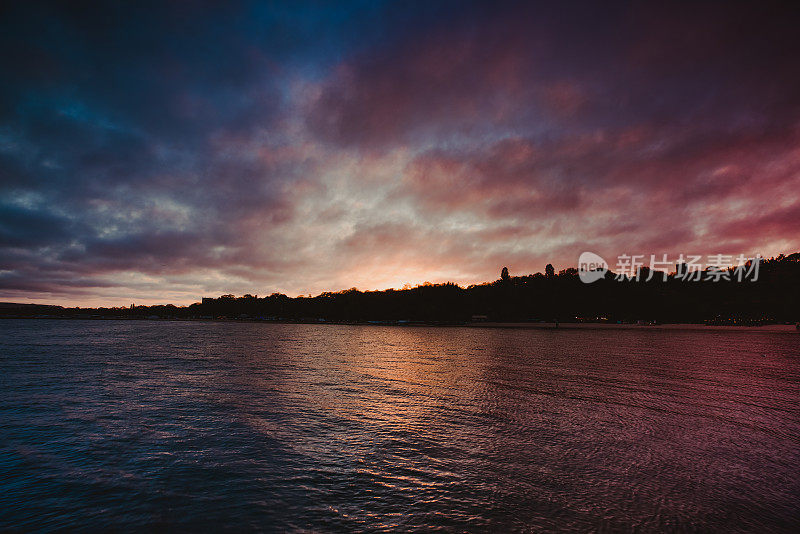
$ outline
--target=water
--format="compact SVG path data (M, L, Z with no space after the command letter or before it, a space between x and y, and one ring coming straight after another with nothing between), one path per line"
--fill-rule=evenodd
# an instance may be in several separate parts
M227 323L5 320L0 323L0 530L103 529L129 530L450 531L800 531L800 334L734 331L582 330L523 330Z

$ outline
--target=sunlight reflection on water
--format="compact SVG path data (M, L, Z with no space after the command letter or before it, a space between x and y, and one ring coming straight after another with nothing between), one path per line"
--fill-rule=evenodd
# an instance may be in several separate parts
M0 486L0 528L21 530L89 527L115 528L377 530L705 530L792 531L800 527L800 443L800 334L730 331L586 330L522 330L218 323L0 320Z

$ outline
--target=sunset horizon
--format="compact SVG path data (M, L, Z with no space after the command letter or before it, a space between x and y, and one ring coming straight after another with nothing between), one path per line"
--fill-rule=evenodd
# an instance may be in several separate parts
M374 288L359 287L354 285L337 289L314 292L304 291L293 293L276 290L261 291L253 290L237 294L225 291L218 294L204 294L185 301L171 301L140 299L129 299L130 303L123 302L118 304L105 300L89 303L78 303L71 301L60 302L52 300L18 302L0 301L0 303L13 303L85 308L128 308L133 305L144 306L157 306L170 305L182 307L197 303L207 298L215 298L221 295L230 295L236 297L265 297L276 294L296 298L309 298L351 291L370 292L404 291L431 285L451 284L463 289L471 287L490 284L502 278L504 272L513 278L523 278L542 275L551 267L556 274L571 270L577 273L589 269L577 263L561 268L548 263L544 268L535 272L515 272L504 265L496 277L473 282L457 282L450 279L418 282ZM669 255L643 255L633 255L639 262L632 264L631 259L628 255L621 256L625 264L620 264L620 257L617 258L617 264L607 263L604 267L614 275L626 275L636 281L638 268L651 269L658 274L675 275L677 266L692 257L700 261L705 257L701 255L672 256L672 260L655 265L663 257L669 259ZM730 266L721 266L715 262L699 263L696 267L696 272L701 273L697 281L702 280L708 269L732 269L743 266L743 261L772 261L787 257L793 261L800 261L800 251L790 254L782 254L772 257L765 257L759 254L749 256L741 255L739 264L733 255L729 256Z

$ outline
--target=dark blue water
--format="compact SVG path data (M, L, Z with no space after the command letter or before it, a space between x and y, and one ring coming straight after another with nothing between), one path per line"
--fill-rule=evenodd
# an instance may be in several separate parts
M0 530L102 529L131 530L448 531L800 531L800 334L634 330L521 330L217 323L1 320L0 333Z

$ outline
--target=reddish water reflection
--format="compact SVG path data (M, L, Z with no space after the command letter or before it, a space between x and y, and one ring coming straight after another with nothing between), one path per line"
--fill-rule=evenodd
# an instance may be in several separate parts
M579 330L529 330L138 322L2 321L0 343L2 385L0 471L2 478L2 526L17 529L90 526L141 528L242 528L336 530L412 530L442 528L461 530L787 530L799 527L800 334L739 331Z

